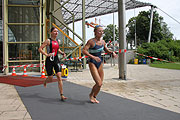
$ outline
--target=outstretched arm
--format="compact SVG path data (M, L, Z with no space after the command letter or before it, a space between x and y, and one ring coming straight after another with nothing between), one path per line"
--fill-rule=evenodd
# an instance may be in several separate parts
M58 52L62 55L64 56L62 57L66 57L66 54L59 49L58 48Z
M58 51L62 56L63 54L63 57L66 57L66 55L63 51L62 52L59 48ZM58 40L59 45L60 44L60 40Z
M109 54L113 54L111 55L115 58L117 58L117 54L114 52L108 49L104 40L103 39L104 47L104 51Z

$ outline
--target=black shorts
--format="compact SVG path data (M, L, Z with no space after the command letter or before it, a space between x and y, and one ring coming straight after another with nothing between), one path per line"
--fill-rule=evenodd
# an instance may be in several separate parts
M48 58L47 56L45 63L46 71L48 76L52 76L54 72L53 69L53 67L56 73L61 72L61 68L62 70L60 62L57 55L56 57L55 55L54 60L55 61L51 61L49 56Z

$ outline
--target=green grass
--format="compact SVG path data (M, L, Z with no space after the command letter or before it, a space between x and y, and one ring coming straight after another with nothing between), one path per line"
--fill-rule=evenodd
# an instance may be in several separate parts
M154 63L150 64L151 67L162 68L169 69L173 69L180 70L180 63L159 63L161 62L157 63L153 64Z

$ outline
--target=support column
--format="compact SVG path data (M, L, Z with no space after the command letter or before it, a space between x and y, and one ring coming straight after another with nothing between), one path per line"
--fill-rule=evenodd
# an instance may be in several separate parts
M39 20L40 26L39 25L40 28L40 32L39 30L40 38L40 44L41 46L42 42L44 42L46 38L46 1L44 0L40 0L40 9L39 7L40 15L40 22ZM45 57L42 58L42 54L40 52L40 64L42 64L42 61L45 60ZM40 67L40 71L42 71L42 67Z
M82 0L82 36L83 42L83 46L85 46L86 41L86 37L85 24L85 0ZM83 61L83 69L86 69L86 58L84 58Z
M114 41L113 45L114 47L113 46L113 51L115 51L115 30L114 17L114 10L113 13L113 43ZM113 64L115 67L115 58L113 58ZM114 9L114 0L113 1L113 11Z
M42 30L43 34L43 41L47 40L46 39L46 0L43 0L43 32Z
M125 53L126 49L126 35L125 30L126 26L125 21L125 0L118 0L118 11L119 27L119 79L123 79L126 80L126 51ZM123 51L125 52L120 52Z
M3 19L4 17L3 24L3 29L4 27L3 32L3 64L7 66L9 66L8 61L8 0L3 0L4 4L3 2ZM9 71L9 67L7 67L4 72L6 75L7 75Z
M41 47L42 41L42 0L40 0L39 13L40 13L39 22L39 32L40 36L39 34L40 45ZM40 66L42 63L42 54L40 54ZM42 71L42 67L40 67L40 71Z
M153 17L154 6L151 6L151 11L150 22L150 26L148 39L148 43L150 43L151 35L152 31L152 27Z
M50 0L50 13L53 14L52 11L54 11L54 0ZM50 15L49 21L50 19L50 27L49 25L50 29L52 28L52 24L51 23L55 23L56 24L52 15ZM50 36L49 35L49 37L50 37Z

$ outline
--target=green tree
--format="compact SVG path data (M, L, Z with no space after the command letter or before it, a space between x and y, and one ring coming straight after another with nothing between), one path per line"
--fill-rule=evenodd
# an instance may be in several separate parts
M170 31L168 25L164 22L162 20L161 24L162 28L161 26L162 30L162 34L164 39L168 38L169 39L173 39L173 35Z
M103 41L104 39L106 43L110 41L110 40L113 41L113 24L109 24L106 28L105 30L104 28L104 32ZM116 25L115 26L115 41L119 40L118 39L118 29Z
M136 31L137 45L139 45L148 41L149 30L150 24L150 10L148 11L141 11L138 15L137 17L133 17L130 19L129 20L127 25L128 29L127 35L127 39L129 43L134 40L135 36L135 28L136 26ZM156 12L158 11L154 11L152 27L151 40L150 42L156 42L163 39L164 38L168 39L168 38L172 39L173 38L173 34L169 31L169 28L168 28L166 23L164 22L163 21L163 17L159 16L160 15ZM136 21L136 25L135 27L135 23Z

